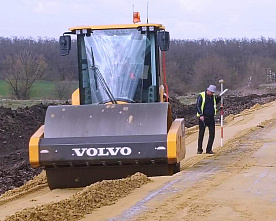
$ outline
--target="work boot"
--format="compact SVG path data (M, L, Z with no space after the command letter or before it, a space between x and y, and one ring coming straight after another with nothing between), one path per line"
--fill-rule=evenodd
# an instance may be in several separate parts
M214 153L211 149L210 151L206 151L206 154L214 154Z

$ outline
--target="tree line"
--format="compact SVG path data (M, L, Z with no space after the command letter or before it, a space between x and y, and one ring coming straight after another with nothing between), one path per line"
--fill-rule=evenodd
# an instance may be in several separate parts
M72 41L72 52L67 56L60 56L59 51L59 42L55 39L41 38L37 39L27 38L8 38L0 37L0 78L7 82L12 90L14 97L18 99L28 99L30 90L34 82L38 80L47 80L56 82L56 86L55 89L59 98L67 97L69 94L64 90L68 89L69 81L78 79L77 68L77 57L76 42Z
M276 44L275 39L270 38L250 39L220 39L210 40L206 39L194 40L179 40L175 39L170 41L170 50L166 53L167 79L170 91L182 95L189 91L197 91L205 89L210 84L218 84L219 79L224 79L227 87L234 89L245 87L257 87L259 84L275 82L275 73L273 78L268 78L268 71L273 74L276 69ZM24 38L8 38L0 37L0 78L6 80L13 88L14 96L20 99L28 98L28 91L35 80L46 80L58 82L74 80L78 80L77 71L77 60L76 41L72 41L72 46L71 53L67 56L60 56L59 51L59 43L56 39L38 38L40 39ZM58 87L66 88L66 85L61 85L57 83ZM20 75L23 80L17 82Z
M219 79L224 79L226 86L233 89L244 88L244 87L255 88L259 85L265 83L275 83L276 57L276 40L271 38L249 39L243 38L245 39L221 39L209 40L205 39L197 40L172 40L170 43L170 49L167 55L167 71L169 76L168 79L168 84L173 91L179 94L183 94L188 91L198 91L203 90L210 84L218 84ZM269 72L274 74L268 78Z

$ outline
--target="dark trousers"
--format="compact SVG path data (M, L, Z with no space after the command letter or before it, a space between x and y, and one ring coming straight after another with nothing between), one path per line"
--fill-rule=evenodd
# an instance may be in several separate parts
M198 151L202 152L203 151L202 146L206 125L209 129L209 137L207 146L206 151L207 152L211 151L212 150L212 146L214 141L215 133L215 122L214 117L205 117L205 118L204 122L199 119L199 129L198 146Z

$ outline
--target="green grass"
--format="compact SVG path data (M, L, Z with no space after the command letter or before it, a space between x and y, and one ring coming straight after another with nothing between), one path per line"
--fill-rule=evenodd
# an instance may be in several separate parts
M47 99L54 98L55 94L54 95L55 86L53 82L47 81L39 81L34 83L30 91L30 98L33 99Z
M34 100L47 99L56 99L55 88L55 82L49 81L38 81L36 82L35 82L30 90L30 97L29 99L31 100L36 99ZM12 92L11 88L5 81L1 80L0 81L0 98L12 98ZM72 93L78 86L78 83L75 81L73 82L71 82L72 89ZM68 99L70 98L69 96Z
M5 81L1 80L0 81L0 97L8 97L11 91L10 90L8 85Z
M196 101L198 94L189 94L185 96L180 96L176 98L180 100L179 101L185 105L189 105L197 103L196 102Z

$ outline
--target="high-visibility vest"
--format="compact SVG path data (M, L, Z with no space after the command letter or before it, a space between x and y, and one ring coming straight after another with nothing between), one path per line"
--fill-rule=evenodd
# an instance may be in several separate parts
M200 93L200 94L202 98L201 111L203 114L203 111L205 103L206 97L205 98L206 94L205 92L206 91ZM213 94L214 104L214 112L216 116L217 111L216 104L216 100L214 95ZM200 115L201 114L197 113L197 117L200 117Z

